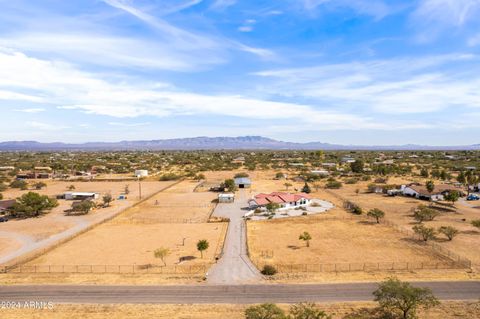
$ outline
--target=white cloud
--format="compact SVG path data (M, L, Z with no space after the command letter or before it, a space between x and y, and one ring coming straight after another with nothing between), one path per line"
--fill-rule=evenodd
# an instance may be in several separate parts
M132 123L114 122L110 122L107 124L113 126L130 127L136 127L147 126L151 124L150 122L136 123Z
M14 111L18 112L29 113L35 113L44 112L47 110L44 108L25 108L23 109L15 109Z
M312 98L323 104L360 111L371 110L375 112L390 114L429 113L446 109L471 108L480 108L480 77L477 70L467 67L466 69L460 68L462 61L479 60L476 56L456 54L456 55L433 56L422 58L379 60L360 63L350 63L291 69L265 71L256 73L259 76L269 78L269 83L262 89L270 94L297 98L302 97Z
M89 114L104 115L117 118L133 118L141 116L151 116L158 117L208 115L217 116L228 116L253 120L264 120L271 121L280 120L319 125L324 129L346 126L351 127L378 127L370 119L328 110L318 110L309 105L262 100L238 95L209 95L185 92L173 89L171 86L145 82L132 84L128 83L128 79L117 81L80 71L65 63L47 61L29 57L22 53L0 52L0 88L8 89L15 93L27 94L31 92L36 97L41 97L43 102L58 106L59 110L79 110ZM54 127L35 122L29 125L46 130ZM111 123L124 123L115 121Z

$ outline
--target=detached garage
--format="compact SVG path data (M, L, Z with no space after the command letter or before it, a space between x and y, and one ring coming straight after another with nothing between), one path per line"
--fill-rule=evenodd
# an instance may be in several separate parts
M236 178L234 179L236 187L241 189L246 188L250 188L252 183L250 179L245 177L240 177L242 178Z

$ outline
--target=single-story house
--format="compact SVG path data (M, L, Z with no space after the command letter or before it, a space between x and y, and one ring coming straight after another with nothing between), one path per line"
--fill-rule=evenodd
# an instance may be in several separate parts
M218 202L221 203L233 203L234 201L235 195L232 193L222 193L218 195Z
M92 200L100 198L98 193L90 192L67 192L62 195L63 199L68 200Z
M149 175L148 170L140 169L139 170L135 170L135 171L134 175L139 178L142 177L148 177Z
M353 158L351 157L343 157L341 160L342 163L353 163L357 161Z
M235 158L230 162L233 164L244 164L245 162L245 157L243 156L239 156Z
M250 179L246 177L239 177L234 179L235 185L239 188L250 188L252 183Z
M285 209L289 209L308 206L312 200L308 194L302 193L294 194L282 192L272 192L274 193L266 194L262 193L254 196L255 197L248 202L251 209L261 208L265 208L269 203L276 203L280 205L280 210Z
M15 170L15 167L13 166L2 166L1 168L0 166L0 171L11 171Z
M404 195L409 196L415 197L419 199L422 199L434 201L443 200L445 194L447 194L451 191L457 191L463 196L464 194L462 190L452 185L441 184L436 186L431 194L424 185L409 185L402 188Z

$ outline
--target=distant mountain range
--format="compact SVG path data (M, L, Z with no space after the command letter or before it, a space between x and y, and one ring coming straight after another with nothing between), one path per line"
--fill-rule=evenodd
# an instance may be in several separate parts
M44 143L33 141L14 141L0 142L0 151L53 151L76 150L90 151L111 150L223 150L322 150L480 150L480 144L460 146L434 146L409 144L405 145L377 146L370 146L342 145L317 142L302 143L286 142L258 136L242 136L240 137L201 137L155 140L131 141L109 142L92 142L77 144L54 142L56 143Z

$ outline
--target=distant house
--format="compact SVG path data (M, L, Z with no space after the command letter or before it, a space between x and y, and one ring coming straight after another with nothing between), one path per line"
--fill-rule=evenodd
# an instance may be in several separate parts
M310 172L315 175L322 176L328 176L330 174L329 171L325 170L311 170Z
M353 163L357 161L353 158L351 157L343 157L341 160L342 163Z
M242 164L242 166L245 162L245 157L243 156L239 156L235 158L230 162L233 164Z
M428 200L433 201L443 200L445 195L452 191L457 191L463 196L464 194L462 190L456 187L451 185L442 184L440 185L436 185L432 193L430 193L424 185L411 185L403 187L403 194L407 196L411 196L420 199Z
M234 201L235 195L232 193L223 193L218 195L218 202L221 203L233 203Z
M250 179L246 177L238 177L240 178L235 178L234 181L236 186L241 189L244 188L250 188L252 183Z
M13 206L16 202L16 200L12 199L14 200L0 200L0 213L2 213L12 208Z
M331 168L336 168L337 164L336 163L326 162L324 163L322 163L323 168L324 167Z
M90 192L66 192L61 197L66 200L92 200L100 198L98 193Z
M261 208L265 208L269 203L275 203L280 205L280 209L291 209L308 206L312 200L308 194L302 193L294 194L282 192L272 192L274 193L266 194L262 193L257 195L252 199L248 202L251 209Z
M0 166L0 171L11 171L15 170L15 167L13 166L2 166L1 168Z

